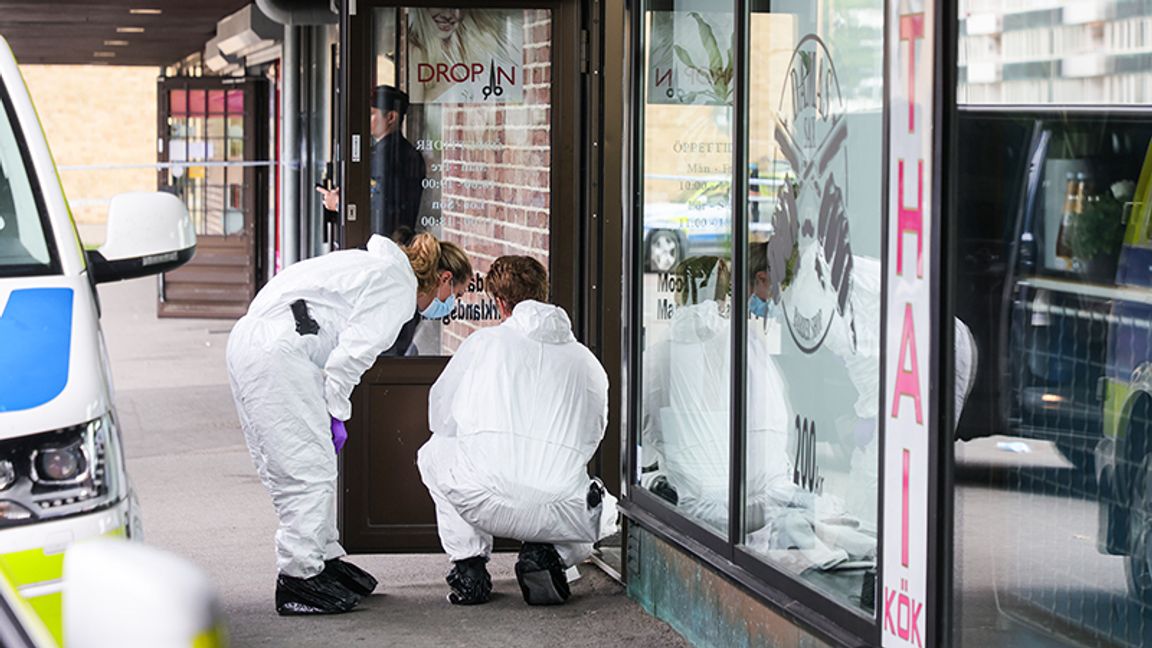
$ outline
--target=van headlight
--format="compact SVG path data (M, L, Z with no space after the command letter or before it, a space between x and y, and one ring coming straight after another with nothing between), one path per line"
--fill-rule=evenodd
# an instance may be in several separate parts
M112 418L110 414L78 426L8 440L0 441L0 527L91 512L116 503L124 496L118 469L120 463L117 431Z

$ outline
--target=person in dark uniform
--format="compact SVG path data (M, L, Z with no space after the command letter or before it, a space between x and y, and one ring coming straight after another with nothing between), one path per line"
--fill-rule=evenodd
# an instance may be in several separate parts
M418 218L426 170L424 158L402 134L401 129L409 104L408 94L394 87L381 84L373 92L370 122L372 141L370 156L370 171L371 225L373 233L384 235L401 245L407 245L420 228ZM393 346L383 352L382 356L406 356L416 352L413 342L421 318L417 312L402 328ZM340 194L339 188L328 190L318 185L317 190L322 194L325 210L335 213L339 206Z
M410 236L420 229L418 218L426 170L424 158L402 134L401 129L409 104L408 95L394 86L380 85L373 90L370 123L372 142L369 158L370 164L371 227L373 232L391 238L400 230L402 237ZM322 187L316 187L323 196L325 210L335 211L339 208L340 193L339 188L328 190Z

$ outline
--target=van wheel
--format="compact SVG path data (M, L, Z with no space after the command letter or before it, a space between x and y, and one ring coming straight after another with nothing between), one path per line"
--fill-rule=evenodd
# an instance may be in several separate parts
M1077 472L1088 480L1094 479L1095 471L1095 461L1094 450L1082 442L1058 440L1054 443L1060 452L1074 467Z
M1132 476L1132 496L1130 504L1129 525L1129 550L1125 562L1125 569L1129 592L1135 598L1147 604L1152 604L1152 456L1146 455Z
M657 272L669 272L680 262L681 258L680 242L674 233L665 230L661 230L653 233L649 238L647 249L647 259L649 270Z

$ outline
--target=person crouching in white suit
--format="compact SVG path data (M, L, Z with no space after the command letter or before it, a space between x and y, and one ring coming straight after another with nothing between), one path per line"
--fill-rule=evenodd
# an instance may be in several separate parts
M569 317L561 307L547 304L548 282L544 266L529 257L504 256L494 261L486 278L486 289L498 304L504 322L496 327L479 330L466 339L431 390L429 406L430 439L419 451L417 465L435 503L441 544L454 564L447 577L451 604L477 604L489 601L492 585L486 566L494 535L524 542L515 569L524 600L531 605L561 604L571 596L565 571L592 554L593 543L616 531L615 499L585 469L603 437L607 421L608 377L594 355L574 338Z
M365 250L339 251L293 264L268 282L230 333L227 351L229 377L245 439L262 482L269 491L280 522L276 538L277 565L276 608L281 615L345 613L378 585L372 576L339 558L347 554L339 544L336 517L337 455L347 437L344 422L351 417L350 393L379 354L393 344L400 330L417 310L432 320L451 314L456 296L463 294L473 270L462 249L425 233L417 235L404 250L389 239L373 235Z

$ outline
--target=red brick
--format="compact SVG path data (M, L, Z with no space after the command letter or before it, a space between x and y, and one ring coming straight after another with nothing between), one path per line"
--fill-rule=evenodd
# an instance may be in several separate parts
M531 28L531 33L528 42L537 43L550 42L551 38L551 25L546 23L538 23Z

